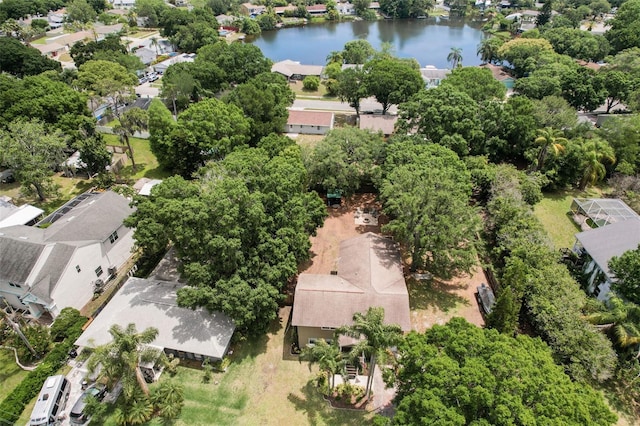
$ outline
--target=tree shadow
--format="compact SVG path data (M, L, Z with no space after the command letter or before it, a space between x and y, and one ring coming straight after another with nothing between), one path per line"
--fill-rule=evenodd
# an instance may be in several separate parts
M464 284L456 284L444 282L437 279L433 279L428 281L418 281L411 278L407 280L407 284L411 309L427 309L433 307L445 313L453 309L456 309L459 305L470 306L470 302L465 298L455 293L456 290L464 289L468 286Z
M294 405L295 410L306 413L309 425L327 424L336 425L358 425L370 423L369 414L365 411L351 411L332 408L319 391L311 379L300 390L303 395L303 397L293 393L289 393L287 397L288 401Z

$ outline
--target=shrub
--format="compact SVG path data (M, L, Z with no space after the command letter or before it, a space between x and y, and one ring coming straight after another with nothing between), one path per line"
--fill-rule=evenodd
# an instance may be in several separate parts
M309 91L314 91L318 90L318 89L320 82L319 78L315 76L308 76L304 78L303 83L303 89Z
M68 353L73 346L75 341L81 334L81 329L72 328L69 332L67 338L62 342L56 345L54 349L48 354L40 365L35 370L31 371L21 383L0 403L0 413L2 413L2 419L9 424L15 424L24 410L25 406L38 394L46 378L54 374L62 367L68 356Z
M74 333L78 330L81 330L82 326L86 323L87 319L86 317L80 315L80 312L76 308L67 307L62 310L52 325L50 331L51 338L55 342L61 341L68 337L70 333Z
M348 402L353 399L358 400L364 396L365 392L365 388L349 383L343 383L335 387L335 392L336 398L344 399Z

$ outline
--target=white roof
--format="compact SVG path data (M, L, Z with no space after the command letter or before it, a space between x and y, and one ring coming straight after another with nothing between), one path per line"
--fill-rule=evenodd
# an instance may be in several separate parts
M221 312L210 313L202 307L194 310L177 306L177 292L184 284L173 282L135 278L129 279L77 340L75 344L82 347L92 347L109 343L112 338L108 331L112 325L117 324L124 327L133 322L139 332L153 326L160 332L152 344L159 347L198 354L216 359L220 359L225 355L235 328L233 321Z
M162 181L162 180L157 179L153 179L145 183L140 190L139 193L141 195L149 196L153 187L163 182Z
M13 206L8 208L3 204L0 204L0 210L5 210L9 215L1 214L2 219L0 222L0 228L4 228L16 225L24 225L35 219L44 213L42 209L29 205L25 205L18 207Z

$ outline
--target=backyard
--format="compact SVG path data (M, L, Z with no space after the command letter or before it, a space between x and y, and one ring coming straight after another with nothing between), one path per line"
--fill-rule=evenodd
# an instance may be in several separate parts
M9 393L27 376L28 372L23 370L16 364L13 352L7 349L0 349L0 383L3 383L0 387L0 401L4 400Z
M154 179L162 179L170 176L170 173L160 167L156 158L151 151L148 140L139 138L131 137L130 141L134 154L134 158L136 162L137 172L133 173L131 162L132 161L128 160L125 167L120 171L120 175L128 179L136 180L144 177ZM123 145L120 141L119 136L110 134L103 134L108 145Z
M602 198L603 192L598 188L589 188L585 191L575 190L565 190L549 193L545 193L542 201L535 205L534 210L535 216L539 219L554 245L555 249L566 248L572 248L575 241L575 234L581 232L580 228L576 225L569 214L572 201L575 198Z

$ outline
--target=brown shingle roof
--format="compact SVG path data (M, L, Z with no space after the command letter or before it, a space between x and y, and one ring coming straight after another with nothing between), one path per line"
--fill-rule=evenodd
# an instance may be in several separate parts
M292 319L292 325L311 327L338 327L352 324L353 315L357 312L366 312L369 307L380 306L385 309L385 324L398 324L405 331L410 330L409 301L407 289L405 284L400 256L397 245L390 239L371 233L340 242L340 257L338 263L338 275L300 274L296 288Z
M370 130L374 132L378 132L380 131L385 135L389 135L393 134L396 122L397 122L398 118L397 116L387 115L361 115L360 118L359 128L362 130Z
M320 126L325 126L330 127L333 121L334 114L332 112L316 111L294 110L289 110L289 115L287 123L289 125L297 125Z

